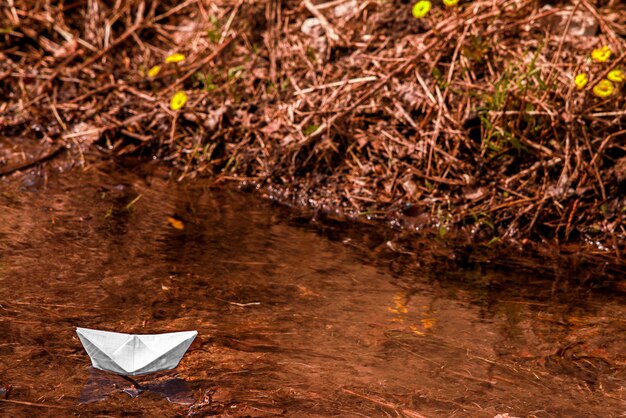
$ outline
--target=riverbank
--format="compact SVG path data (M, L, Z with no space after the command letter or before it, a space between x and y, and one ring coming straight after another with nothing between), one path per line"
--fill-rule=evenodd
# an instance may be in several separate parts
M626 5L617 1L588 1L541 7L540 2L492 1L461 2L454 8L435 3L427 15L415 19L410 2L334 1L318 4L309 1L123 2L112 6L93 0L54 5L27 0L16 0L3 9L5 18L0 76L5 102L1 105L0 134L13 141L16 137L36 139L44 155L67 147L77 159L93 147L113 156L130 155L167 161L177 169L177 178L211 177L216 183L231 182L259 189L269 197L291 206L315 208L318 212L383 223L409 231L425 231L441 240L461 238L479 245L534 245L538 243L576 243L619 260L626 249L626 192L625 103L623 83L613 82L611 94L598 94L597 86L611 71L626 67ZM14 146L4 158L5 167L22 163ZM578 74L586 74L588 83L574 83ZM599 59L594 50L611 51Z

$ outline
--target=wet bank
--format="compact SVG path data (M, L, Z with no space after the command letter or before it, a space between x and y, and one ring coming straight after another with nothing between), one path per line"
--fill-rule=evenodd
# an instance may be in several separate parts
M385 237L342 225L308 222L298 215L247 194L206 188L199 183L175 184L156 168L129 169L104 163L60 176L50 173L3 181L0 196L0 384L0 416L95 416L128 414L142 416L434 416L493 416L506 413L516 416L619 416L624 409L626 307L623 294L576 285L576 277L553 278L541 265L534 269L469 267L431 262L433 242L423 242L423 251L409 267L403 257L386 251ZM74 332L76 326L137 333L198 329L200 335L176 370L140 378L142 394L126 380L93 370Z

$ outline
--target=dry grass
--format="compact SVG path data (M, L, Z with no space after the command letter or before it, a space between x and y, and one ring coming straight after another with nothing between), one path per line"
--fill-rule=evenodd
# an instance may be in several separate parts
M626 206L626 92L621 85L609 99L594 98L590 89L613 68L626 67L626 5L618 0L533 1L521 0L462 1L455 10L436 3L426 19L413 19L409 2L385 0L284 1L258 0L117 1L83 0L65 2L10 0L2 5L2 47L0 69L4 101L0 106L0 124L2 135L36 136L43 141L72 145L79 151L91 143L113 154L135 153L167 159L180 168L181 177L212 175L219 181L233 180L257 183L272 196L290 204L312 206L350 216L374 218L417 229L434 228L442 238L448 230L465 231L474 239L483 241L535 239L577 240L612 250L619 257L624 250ZM593 63L588 59L593 48L608 44L614 53L607 63ZM190 100L180 112L169 110L169 99L176 90L186 90ZM582 92L575 89L572 78L582 70L591 75L591 82ZM592 26L590 36L571 35L584 17ZM179 64L162 64L171 52L183 52L187 58ZM155 64L163 65L160 73L151 79L145 72Z

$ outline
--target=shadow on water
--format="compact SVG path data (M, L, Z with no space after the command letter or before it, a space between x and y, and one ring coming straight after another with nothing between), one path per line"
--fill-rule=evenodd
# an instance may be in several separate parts
M82 388L79 400L79 405L92 403L105 400L108 396L119 393L124 393L134 398L145 392L150 392L164 398L168 401L176 404L187 405L191 405L195 403L195 399L186 381L182 379L172 376L173 372L154 374L132 378L120 376L91 368L89 377L84 387Z
M176 185L158 171L133 172L101 163L84 172L75 172L24 187L20 180L4 181L0 195L0 370L0 416L112 415L185 416L457 416L619 416L624 410L626 308L623 295L590 291L573 278L549 276L544 266L530 268L488 268L479 263L447 263L434 257L432 241L414 243L421 251L408 257L386 250L386 232L373 232L330 222L310 224L295 214L246 194L205 188L199 183ZM200 334L176 370L136 378L136 383L86 367L90 362L75 334L76 326L132 333L151 333L197 329Z

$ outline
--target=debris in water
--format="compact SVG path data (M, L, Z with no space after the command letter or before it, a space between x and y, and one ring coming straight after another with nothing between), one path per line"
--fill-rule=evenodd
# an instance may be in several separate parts
M183 230L184 228L184 223L180 220L170 216L169 217L168 215L167 220L173 228L180 230Z
M8 399L11 389L11 385L2 385L4 386L0 386L0 399Z

